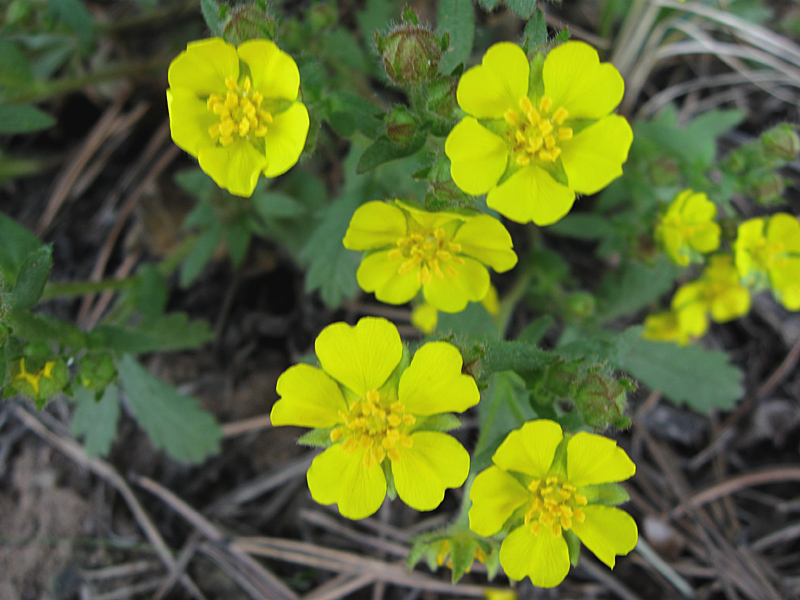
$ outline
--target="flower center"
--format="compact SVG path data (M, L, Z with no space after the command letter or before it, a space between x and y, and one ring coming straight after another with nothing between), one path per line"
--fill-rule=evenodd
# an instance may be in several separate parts
M553 100L545 95L540 100L538 110L533 105L529 97L525 96L519 100L520 112L509 108L505 113L504 120L513 127L507 133L517 165L526 166L534 159L544 162L554 162L562 152L558 143L573 138L573 130L569 127L561 127L570 114L564 107L559 107L550 114L553 107Z
M345 424L332 430L330 436L333 443L343 439L343 449L352 455L359 447L369 450L364 456L364 467L368 469L381 462L388 456L390 460L395 461L400 457L397 445L412 447L413 440L406 432L407 428L415 423L416 419L412 414L406 412L405 406L398 400L387 406L375 389L367 393L365 397L351 406L348 415L341 411L339 414Z
M464 260L455 255L463 249L460 244L448 240L445 230L440 227L433 231L421 231L398 239L396 248L389 252L389 259L396 260L402 258L406 259L398 269L398 274L404 275L419 267L418 279L421 284L426 285L430 282L434 273L439 279L444 279L445 273L452 276L456 275L457 271L451 263L464 264Z
M208 131L210 136L217 141L224 147L228 146L234 142L236 136L250 140L251 135L258 137L264 137L268 130L267 125L273 123L273 118L270 112L260 109L263 98L261 93L252 89L252 85L249 75L240 87L235 79L231 77L226 78L225 83L228 90L225 96L218 94L211 94L207 101L207 109L220 117L220 122L210 127Z
M529 486L532 496L531 506L525 515L525 524L530 525L531 531L534 535L539 535L544 527L549 527L553 535L558 537L562 535L562 530L569 530L572 526L573 520L582 523L585 518L585 514L579 507L587 504L586 497L576 492L576 487L567 482L561 480L555 476L550 476L542 480L533 480Z

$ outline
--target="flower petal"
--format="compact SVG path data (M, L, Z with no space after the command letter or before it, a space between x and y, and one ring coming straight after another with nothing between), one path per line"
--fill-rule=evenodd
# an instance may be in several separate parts
M440 432L422 431L411 434L413 445L409 448L398 446L399 460L391 462L396 488L399 496L406 504L418 510L432 510L441 504L446 489L459 487L464 483L469 471L469 454L457 440L451 436Z
M456 185L468 194L477 195L484 194L494 186L506 169L509 151L508 145L504 139L482 126L472 117L465 117L450 132L445 143L445 153L451 161L451 175Z
M280 398L273 407L270 416L273 425L292 425L319 428L332 427L341 422L339 411L347 413L348 407L336 382L321 370L306 364L298 364L286 370L278 379L276 388Z
M797 217L787 213L777 213L769 219L766 236L770 242L778 242L782 244L784 252L800 253L800 223Z
M450 264L455 271L455 275L445 274L443 278L433 275L430 282L423 287L425 300L440 310L446 312L458 312L464 309L469 301L477 302L483 299L489 291L490 279L486 267L476 260L468 257L462 256L463 264Z
M589 549L604 563L612 569L615 565L615 555L626 555L636 546L638 539L638 531L636 523L630 515L617 508L600 505L590 505L582 508L585 518L583 524L573 520L572 530Z
M557 182L545 170L533 165L521 169L500 185L490 190L487 196L487 205L512 220L521 223L533 222L539 226L555 223L568 213L574 203L575 195L573 191Z
M365 468L363 462L367 450L360 448L351 454L345 452L341 444L335 444L315 458L307 474L307 480L310 492L315 501L324 505L337 504L341 515L351 519L362 519L375 513L381 505L386 495L386 480L380 465L375 463L370 469Z
M345 248L352 250L370 250L388 247L396 247L398 240L407 234L407 223L405 215L401 209L396 206L380 201L370 201L359 207L354 213L343 241Z
M470 498L472 502L472 506L469 511L469 517L470 529L479 535L486 537L493 535L502 529L505 523L515 510L527 502L530 497L530 492L521 485L515 478L495 466L491 466L477 475L470 489Z
M544 93L551 98L555 107L562 106L568 110L570 119L597 119L609 114L620 102L624 93L624 82L618 70L611 63L600 63L598 55L595 49L583 42L571 41L555 48L547 55L543 68Z
M296 164L304 148L309 127L309 116L306 108L301 102L296 102L284 111L273 115L273 122L269 124L267 133L264 139L267 163L263 173L268 177L275 177L284 173Z
M479 403L480 397L475 381L472 377L461 373L463 362L461 355L456 347L446 342L431 342L424 345L415 353L409 366L400 377L398 392L399 401L403 403L407 411L415 415L426 416L450 412L462 412Z
M396 326L384 318L364 317L353 327L343 322L333 323L322 330L315 342L315 348L318 359L324 371L360 396L364 396L368 391L376 390L382 386L400 361L402 354L402 344Z
M618 447L615 441L600 435L580 431L569 440L567 448L567 479L574 485L578 487L595 484L617 482L627 479L635 474L636 467L623 449Z
M568 184L571 189L584 194L594 194L622 174L622 165L627 159L633 136L631 127L623 117L611 115L586 128L573 138L561 144L562 150L561 159L568 178Z
M267 158L259 153L251 143L241 139L226 147L219 146L201 147L198 154L199 163L202 170L208 174L220 187L228 190L231 194L243 197L250 197L254 190L261 172L267 164Z
M457 90L458 105L467 113L480 119L502 119L507 109L517 110L519 101L523 96L527 96L530 67L525 53L518 45L508 42L500 42L490 47L482 59L482 64L471 68L462 75Z
M512 431L500 445L492 458L493 462L503 470L528 474L540 479L546 476L552 464L557 447L563 438L562 429L555 421L540 419L526 423L522 428Z
M248 65L254 90L259 91L265 98L295 100L298 95L300 80L298 68L291 56L281 50L271 41L260 39L245 42L237 48L239 58Z
M390 304L404 304L413 298L417 293L421 285L418 276L419 269L412 269L409 273L399 274L398 270L403 263L403 259L389 259L389 250L373 252L364 258L357 272L357 279L361 288L368 292L374 292L378 300Z
M551 532L544 530L538 535L534 535L528 527L523 525L511 532L502 543L499 558L504 570L509 577L516 580L522 580L526 575L530 577L532 584L539 587L551 588L560 584L569 572L570 564L568 548L563 536L553 536Z
M169 87L174 88L183 88L194 93L199 96L207 96L213 93L223 93L227 92L225 82L226 78L231 77L236 80L239 74L239 59L235 47L225 42L220 38L212 38L189 43L186 50L181 53L171 62L168 73Z
M193 156L197 157L201 147L208 146L216 146L216 141L209 135L209 128L219 122L219 117L207 109L206 102L197 98L194 93L183 88L167 89L167 100L171 135L174 142L181 148Z
M469 255L490 266L497 272L504 272L514 267L517 262L517 254L512 250L513 244L510 234L500 221L488 215L480 215L463 223L452 240L461 245L463 254Z

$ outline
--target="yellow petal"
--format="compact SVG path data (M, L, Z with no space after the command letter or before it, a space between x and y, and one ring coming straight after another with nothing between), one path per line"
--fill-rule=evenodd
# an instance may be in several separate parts
M467 193L473 195L484 194L494 186L506 169L509 151L506 141L481 125L472 117L465 117L452 129L445 142L445 153L451 161L451 175L457 186Z
M298 94L300 81L299 72L295 61L286 53L282 51L271 41L259 39L245 42L238 47L238 57L249 66L253 88L263 94L265 98L295 100Z
M200 148L216 146L216 142L209 134L208 129L219 121L219 117L207 109L206 102L197 98L193 92L180 88L167 90L167 100L171 135L174 142L181 148L197 158Z
M741 278L745 278L753 272L764 268L754 260L752 250L760 244L764 239L764 232L765 220L762 218L751 219L739 224L737 232L737 238L734 244L735 254L735 263L738 271Z
M239 60L235 47L218 38L213 38L188 43L187 49L177 56L170 65L168 73L168 80L171 88L184 88L199 96L207 96L212 93L224 93L226 89L225 81L229 76L237 80L239 73Z
M370 201L359 207L354 213L343 241L345 248L353 250L370 250L388 247L395 247L398 240L406 235L407 231L406 217L401 209L385 202L375 201Z
M526 55L518 45L507 42L501 42L490 47L482 59L482 64L466 71L462 76L457 89L457 99L460 106L465 112L480 119L501 119L507 109L517 109L520 98L527 96L529 72L529 65Z
M487 196L487 205L512 220L521 223L533 222L539 226L555 223L568 213L576 198L573 191L557 182L544 170L534 165L530 165L521 169L500 185L492 189Z
M588 127L571 139L562 143L561 159L568 178L568 184L571 189L584 194L594 194L622 174L622 164L626 161L633 138L632 128L624 118L616 115L611 115Z
M414 509L427 511L438 507L444 497L445 489L459 487L464 483L469 471L469 454L457 440L451 436L440 432L421 431L411 434L413 443L410 448L398 444L399 459L391 463L397 491L400 498Z
M243 197L248 197L252 195L260 174L267 162L266 157L260 154L253 145L244 140L239 140L226 147L217 146L207 147L201 147L198 154L199 163L202 170L212 177L219 187L226 189L232 194Z
M277 393L281 397L273 406L270 417L273 425L292 425L317 428L330 428L341 422L338 411L347 412L347 405L336 382L321 370L306 364L297 364L284 372L277 381Z
M325 328L316 339L315 348L318 359L324 371L358 395L363 396L369 391L376 390L384 384L401 359L402 353L402 343L396 327L385 318L363 317L354 327L342 322L334 323Z
M524 504L529 500L530 494L515 478L493 465L477 475L470 489L470 498L472 502L472 506L469 511L469 517L470 529L479 535L487 537L499 532L505 523L515 510Z
M284 173L296 164L304 147L309 127L309 116L306 108L301 102L296 102L284 111L273 115L273 122L269 124L267 133L264 139L267 165L264 169L264 174L268 177L275 177Z
M431 342L424 345L415 353L409 366L400 377L398 393L399 399L410 413L425 416L449 412L462 412L479 403L480 396L474 379L468 375L461 374L463 361L457 347L445 342Z
M544 61L543 76L545 94L552 99L554 107L562 106L568 110L570 119L597 119L609 114L620 102L624 93L624 81L615 67L609 63L600 63L597 52L585 42L571 41L552 49Z
M711 304L711 313L713 320L719 323L723 323L743 316L749 312L751 304L751 297L748 289L742 286L730 287L714 299Z
M512 431L500 445L492 458L494 464L506 471L513 471L530 475L536 478L540 479L546 476L553 462L556 449L563 438L562 428L552 420L540 419L526 423L522 428Z
M679 335L679 341L702 337L707 332L709 325L707 314L708 307L706 302L696 302L687 304L676 310Z
M424 303L414 307L411 316L411 321L413 325L427 335L431 333L435 330L438 319L438 312L436 308L426 303Z
M767 239L771 242L780 242L783 246L783 252L789 252L796 253L800 252L800 223L797 217L786 213L777 213L770 218L767 227Z
M695 193L691 190L687 190L676 198L676 204L681 200L679 212L684 219L693 223L698 223L710 221L716 216L717 210L716 205L707 198L706 194L702 193Z
M364 456L367 450L359 448L352 454L345 453L341 444L334 444L314 459L307 475L309 489L315 501L324 505L337 504L341 515L351 519L362 519L375 513L381 505L386 495L386 480L380 465L375 463L370 469L366 469L363 464Z
M504 570L509 577L516 580L521 580L526 576L530 577L532 584L539 587L551 588L560 584L569 572L570 566L568 548L563 536L554 537L549 530L545 529L538 535L534 535L528 526L523 525L511 532L502 543L499 555L500 562Z
M398 270L404 261L402 257L398 259L389 258L389 250L373 252L364 258L357 272L357 279L361 288L368 292L374 292L378 300L390 304L403 304L411 300L417 293L421 285L418 278L418 268L399 275Z
M615 565L615 555L626 555L635 547L638 540L638 531L635 521L625 512L617 508L600 505L590 505L582 508L586 518L583 523L573 521L572 530L589 549L604 563L612 569Z
M618 447L615 441L600 435L580 432L569 440L567 448L567 477L570 483L578 487L595 484L617 482L627 479L635 473L636 467L624 450Z
M721 231L720 226L716 223L710 222L695 226L698 228L692 234L689 239L690 245L700 252L707 253L714 251L719 247Z
M487 268L474 259L465 256L461 258L463 264L449 264L456 271L455 275L447 275L442 279L434 275L429 283L423 287L424 297L427 302L444 312L458 312L464 309L468 301L478 302L484 298L489 288L490 280Z
M514 267L517 262L517 254L512 250L513 242L509 233L500 221L488 215L480 215L463 223L452 240L461 245L463 254L469 255L490 266L497 272L504 272Z

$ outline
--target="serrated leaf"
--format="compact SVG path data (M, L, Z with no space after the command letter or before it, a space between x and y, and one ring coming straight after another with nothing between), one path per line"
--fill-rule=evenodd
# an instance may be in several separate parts
M471 53L475 34L475 18L473 5L471 1L463 0L440 0L438 6L437 33L440 35L447 31L450 36L450 49L443 56L439 66L439 71L444 75L450 75L459 64L466 63Z
M5 104L0 104L0 134L13 134L28 133L41 130L46 129L55 125L56 121L52 116L41 110L33 106L27 105Z
M109 453L116 434L119 415L119 394L116 384L107 386L98 402L95 397L95 393L83 387L78 387L72 399L76 406L70 425L70 432L74 437L84 436L84 447L89 457L105 456Z
M16 282L10 296L10 308L17 310L30 309L36 305L41 297L50 274L52 266L52 247L44 246L30 253L22 263Z
M125 355L117 364L122 386L130 408L139 425L144 429L155 447L164 449L170 457L177 461L187 463L199 463L219 453L222 431L213 415L201 409L197 400L180 392L174 387L154 377L130 355Z
M401 144L393 141L384 135L379 137L369 146L364 151L360 158L355 173L362 174L372 170L381 165L390 161L406 157L416 153L425 145L426 137L425 133L417 133L407 144Z
M742 372L730 364L726 353L713 350L707 350L698 345L678 346L672 343L655 342L639 339L618 366L652 390L660 390L673 402L685 404L701 413L706 413L713 408L724 410L731 409L742 396Z
M23 88L33 85L33 73L25 55L15 43L6 39L0 39L0 86L11 88Z
M198 168L193 168L180 171L174 175L173 179L178 186L191 195L200 200L202 204L211 208L208 204L211 200L213 196L219 189L210 177Z
M210 30L216 37L223 37L223 23L220 17L220 10L219 3L214 0L200 0L201 11L205 21Z
M224 228L224 233L225 241L233 268L238 269L243 263L247 255L250 245L252 235L249 229L241 221L226 224Z
M551 315L545 315L536 319L527 325L519 335L516 340L516 341L534 345L538 345L548 329L557 323Z
M38 342L55 343L70 346L76 349L86 348L88 344L87 334L72 324L47 315L31 312L27 310L13 310L8 312L8 321L15 335L29 342Z
M179 284L184 288L189 286L197 277L202 271L211 259L217 247L221 241L223 232L222 222L216 221L206 230L201 233L194 245L181 266L179 278Z
M30 254L43 246L42 242L24 227L0 211L0 279L4 280L9 286L15 282L23 263Z
M536 0L505 0L506 5L516 14L523 19L527 19L533 11L536 5Z
M380 136L383 130L383 123L376 117L383 111L366 100L353 94L345 92L336 92L326 95L326 119L333 129L342 137L351 137L357 130L373 140Z
M252 205L258 215L267 221L277 218L292 218L297 217L307 212L306 208L299 202L290 196L280 192L266 192L254 195L251 199Z
M329 448L333 443L330 436L332 431L331 427L326 429L313 429L302 435L297 441L298 444L310 447L321 448Z
M459 581L472 565L477 544L473 536L459 536L450 538L450 558L452 565L452 582L455 583Z
M637 312L657 300L671 289L680 269L665 256L661 254L653 264L628 261L619 269L606 276L599 285L596 294L600 307L598 317L601 322Z
M440 332L449 332L456 335L467 335L477 338L497 339L499 335L497 328L492 317L481 303L471 302L461 313L451 313L439 312L436 330Z
M581 493L586 497L589 504L600 504L608 506L617 506L629 501L630 497L627 491L618 483L605 483L601 484L587 486L581 489Z
M197 348L214 338L214 334L205 320L189 320L185 313L174 313L154 319L145 319L134 328L125 328L105 325L94 328L89 334L92 347L133 354L139 354L157 351L170 351Z
M540 8L536 8L526 24L522 37L523 45L531 49L544 45L548 39L547 27L544 15ZM535 1L532 3L535 5Z
M500 0L478 0L478 4L486 11L491 11L495 9L499 4Z
M574 213L568 215L564 218L551 226L547 228L548 233L552 233L558 235L583 240L599 240L616 234L616 229L608 219L600 215L592 213Z
M94 25L92 15L80 0L50 0L49 5L49 10L53 13L71 29L75 32L83 44L86 44L92 40Z

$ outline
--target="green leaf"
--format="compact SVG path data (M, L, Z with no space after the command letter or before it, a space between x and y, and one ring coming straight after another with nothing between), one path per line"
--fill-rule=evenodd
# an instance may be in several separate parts
M50 274L52 266L52 246L44 246L30 253L22 263L15 285L11 293L9 305L12 309L19 310L29 309L36 305L41 297Z
M524 19L529 18L536 5L536 0L505 0L506 4L515 14Z
M354 297L359 288L356 277L356 271L360 262L360 253L345 249L342 242L353 214L361 202L361 198L355 194L341 198L327 207L323 213L321 220L302 252L300 257L309 264L306 275L305 288L309 293L319 289L323 302L330 308L337 308L344 299Z
M119 394L116 384L106 387L100 400L96 400L95 393L83 387L78 387L72 399L76 406L70 425L70 431L73 436L84 436L84 446L87 453L90 457L105 456L109 453L116 434L120 411L119 404Z
M468 0L440 0L438 6L438 21L437 31L440 36L446 31L450 34L450 49L443 57L439 66L439 71L444 75L449 75L461 64L467 62L471 53L475 34L475 17L472 2Z
M589 504L602 504L608 506L617 506L629 501L630 497L627 491L619 483L605 483L601 484L587 486L581 489L581 493L586 497Z
M225 224L224 231L225 241L232 266L236 269L240 268L247 256L252 236L250 231L246 224L240 221Z
M28 133L49 128L55 125L56 121L53 117L33 106L27 105L5 104L0 104L0 134L13 134Z
M391 19L396 16L398 7L396 2L388 0L367 0L364 11L356 11L356 17L360 31L363 33L366 43L371 44L374 37L374 32L387 26Z
M278 218L295 218L308 212L305 206L287 194L279 192L262 192L264 193L254 195L251 199L253 207L258 215L266 221Z
M176 184L189 194L201 201L202 205L207 205L211 200L213 196L219 189L210 177L198 168L194 168L181 171L175 174L173 178Z
M671 289L680 269L675 265L664 255L660 255L656 261L651 265L638 262L626 262L620 269L609 274L601 281L596 293L601 308L598 316L601 322L637 312L657 300Z
M326 429L313 429L302 435L297 441L298 444L310 447L321 448L329 448L333 443L330 436L332 428L328 428Z
M564 538L567 543L569 557L571 566L577 566L580 558L580 540L573 532L568 530L569 531L564 531Z
M210 31L217 37L223 37L223 22L220 16L220 8L219 3L214 0L200 0L200 5L203 17Z
M153 319L145 319L135 328L129 329L105 325L97 327L88 334L93 348L102 348L122 353L139 354L157 351L171 351L198 348L212 339L214 334L205 320L190 321L185 313L174 313Z
M170 457L179 462L190 463L199 463L219 453L222 431L213 415L201 409L196 399L181 393L174 387L154 377L130 355L125 355L117 364L122 385L129 407L140 425L147 433L154 446L165 450Z
M553 225L548 227L547 231L554 234L567 237L583 240L599 240L616 234L616 230L612 223L606 218L600 215L592 213L572 213Z
M25 55L15 43L6 39L0 39L0 86L11 88L22 88L27 87L33 84L33 73Z
M672 343L655 342L639 339L618 365L652 390L660 390L672 401L685 404L699 412L706 413L713 408L730 410L743 395L742 383L743 375L739 369L729 364L727 354L721 351L707 350L698 345L678 346Z
M211 259L217 247L221 241L223 232L223 227L221 222L215 221L207 230L203 231L181 266L179 281L181 287L188 287L199 275Z
M86 348L88 344L87 334L72 324L44 314L33 313L27 310L13 310L8 312L8 321L16 336L31 342L38 342L55 343L70 346L76 349Z
M455 583L459 581L472 565L477 544L474 538L470 535L463 535L450 538L450 557L452 564L452 582Z
M482 8L488 12L493 11L499 4L500 0L478 0L478 3Z
M83 44L91 42L93 35L93 29L94 25L92 15L80 0L49 0L49 12L53 13L71 29L75 32Z
M413 570L414 566L424 557L428 551L430 545L429 542L415 539L407 556L406 567L409 571Z
M41 241L24 227L0 211L0 279L4 280L9 286L14 283L24 262L29 255L43 246Z
M380 136L383 130L383 123L376 117L383 112L371 103L359 96L345 92L334 92L325 97L325 118L337 134L343 137L351 137L357 130L373 140Z
M519 335L515 341L533 345L538 345L546 333L548 329L555 325L555 319L550 315L545 315L536 319L527 325Z
M478 338L497 339L500 335L491 316L482 304L478 303L469 303L461 313L451 313L439 312L436 330L440 332L449 332L458 335L468 335Z
M453 414L446 413L423 417L418 417L417 423L412 428L413 431L431 431L446 432L458 429L462 426L461 420Z
M424 146L426 141L426 135L421 132L415 135L407 144L400 144L393 141L384 135L379 137L364 151L359 160L356 170L357 174L363 174L387 162L414 154Z
M544 13L537 7L526 24L522 38L522 45L532 49L543 45L547 43L548 37L547 27L544 15ZM535 1L531 4L535 4Z

